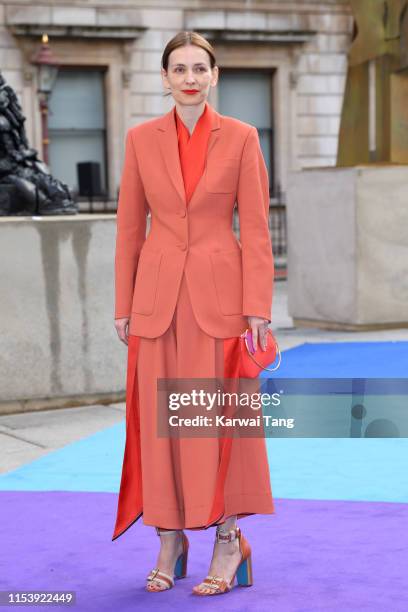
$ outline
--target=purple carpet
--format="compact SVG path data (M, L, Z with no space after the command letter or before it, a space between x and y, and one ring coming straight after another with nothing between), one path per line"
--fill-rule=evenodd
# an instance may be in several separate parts
M158 540L153 529L143 525L141 519L115 542L111 541L118 495L103 493L40 492L1 492L0 496L1 522L0 590L70 590L76 592L76 610L120 611L141 610L164 610L169 606L185 610L219 609L236 611L273 609L278 612L291 611L403 611L408 610L408 589L406 569L408 562L408 504L294 500L276 500L276 515L246 517L238 522L253 549L254 586L248 588L235 587L230 594L209 598L197 597L191 594L191 588L206 576L211 555L214 529L199 532L185 531L191 543L188 578L176 582L176 587L169 592L149 594L144 589L145 577L156 561ZM35 606L36 610L50 609L44 606Z

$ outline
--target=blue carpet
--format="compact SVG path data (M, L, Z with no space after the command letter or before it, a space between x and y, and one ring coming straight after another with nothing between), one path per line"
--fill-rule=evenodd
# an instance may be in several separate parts
M408 378L408 342L400 341L390 342L363 342L305 343L282 352L282 364L275 373L264 372L261 377L290 377L309 378L313 377L332 378L336 377L353 378L377 377L382 378Z
M405 468L408 449L408 439L391 438L387 439L312 438L286 439L267 439L273 495L278 498L408 502L408 474ZM119 488L125 438L125 424L123 422L53 452L0 477L0 490L46 491L117 492ZM284 377L387 377L402 377L407 372L408 342L389 342L361 343L337 343L305 344L284 352L279 376Z

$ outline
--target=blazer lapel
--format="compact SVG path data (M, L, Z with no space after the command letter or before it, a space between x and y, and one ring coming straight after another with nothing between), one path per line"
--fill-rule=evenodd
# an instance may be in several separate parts
M176 123L174 117L174 105L173 108L160 119L157 128L159 132L159 142L161 153L165 162L166 168L170 178L174 185L183 203L186 207L186 201L184 185L179 155ZM219 138L220 120L221 115L212 107L209 104L209 109L211 117L211 133L208 141L207 158ZM200 182L197 186L191 199L189 205L189 209Z

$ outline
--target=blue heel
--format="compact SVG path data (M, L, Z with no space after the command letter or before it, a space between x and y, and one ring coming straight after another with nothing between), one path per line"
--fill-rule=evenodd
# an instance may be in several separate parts
M177 579L183 578L186 576L187 570L187 554L188 553L185 552L181 553L176 562L174 572L174 577Z
M174 572L174 576L175 578L179 578L182 572L182 559L183 555L181 554L178 558L175 565Z
M184 533L182 533L183 539L183 551L179 556L175 564L174 571L172 576L163 572L158 568L153 569L147 578L147 590L150 592L158 592L174 587L174 580L186 577L187 571L187 565L189 542ZM157 535L172 533L176 533L178 530L161 529L156 527ZM151 588L152 584L157 584L158 588Z
M251 555L245 561L241 562L236 572L237 582L239 586L252 586L253 582L252 569Z
M251 555L251 549L247 541L242 534L238 526L228 531L222 530L220 526L217 526L216 535L216 541L222 543L230 542L238 539L239 545L239 549L241 556L241 560L232 578L229 582L221 576L215 575L207 575L205 579L200 584L193 588L193 593L200 596L224 594L231 591L236 577L239 586L252 586L253 582Z

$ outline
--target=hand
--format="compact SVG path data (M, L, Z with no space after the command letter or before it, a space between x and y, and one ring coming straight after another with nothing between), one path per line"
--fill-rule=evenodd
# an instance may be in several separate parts
M128 329L129 317L127 317L123 318L115 319L115 327L119 337L121 341L128 345Z
M262 350L265 351L267 346L267 338L268 320L260 317L254 316L248 316L248 320L252 333L253 343L255 351L257 350L258 340L259 338L259 344Z

